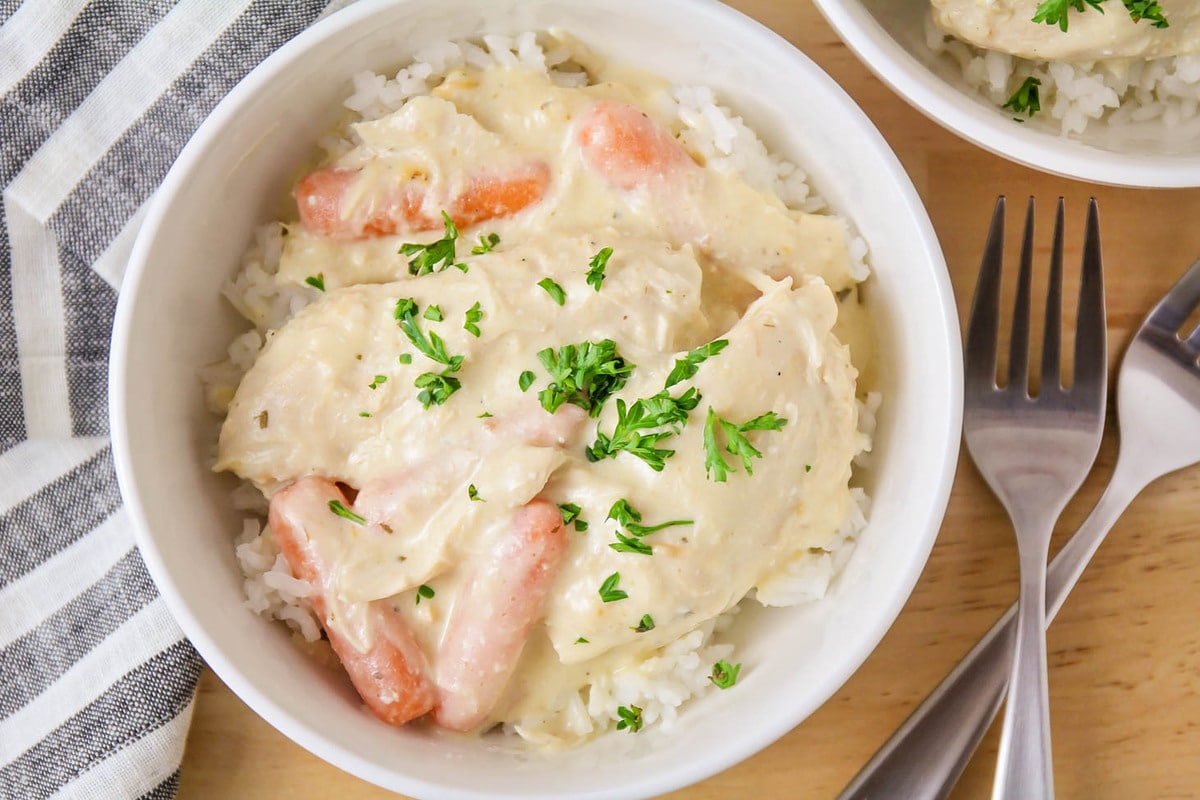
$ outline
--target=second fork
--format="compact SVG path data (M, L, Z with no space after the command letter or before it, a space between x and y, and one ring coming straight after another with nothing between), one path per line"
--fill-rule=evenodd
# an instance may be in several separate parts
M964 432L968 450L984 478L1007 510L1016 531L1020 568L1020 581L1016 641L993 798L1053 798L1053 773L1050 743L1045 635L1045 579L1050 540L1057 517L1089 472L1099 447L1104 421L1107 375L1106 334L1098 214L1095 201L1090 202L1084 246L1074 352L1074 378L1069 388L1063 385L1060 360L1062 315L1061 303L1064 203L1059 200L1051 259L1043 338L1040 387L1034 396L1029 390L1030 301L1032 277L1034 204L1031 197L1027 212L1011 335L1007 382L1001 388L996 379L999 345L999 315L1005 200L999 198L982 262L967 334L965 357Z

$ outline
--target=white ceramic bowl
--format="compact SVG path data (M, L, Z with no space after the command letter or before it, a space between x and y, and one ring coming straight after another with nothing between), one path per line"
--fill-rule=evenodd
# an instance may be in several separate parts
M693 0L495 0L364 1L330 17L282 48L236 87L202 126L165 179L144 225L121 289L111 364L111 416L117 471L143 556L176 618L214 671L254 710L298 744L360 778L412 796L445 798L632 797L662 793L708 777L772 743L824 703L867 657L899 613L927 559L945 508L959 444L961 367L957 319L943 258L918 196L887 145L851 100L807 58L765 28L718 3ZM229 481L208 471L216 422L205 410L196 369L221 358L231 337L244 326L217 293L222 281L233 274L256 225L275 217L296 169L338 113L354 71L397 67L428 40L550 28L573 32L605 54L682 81L709 83L781 152L805 166L819 190L857 225L870 246L875 273L867 290L879 328L885 402L876 439L877 467L866 479L875 501L870 526L826 601L805 607L748 614L738 623L739 659L749 665L734 690L710 693L692 704L673 732L612 733L571 751L547 755L509 753L475 740L412 728L390 729L364 712L348 684L300 654L281 626L246 611L231 541L240 524L228 501Z
M998 155L1039 170L1095 183L1156 188L1200 186L1200 138L1181 139L1159 125L1134 136L1095 122L1076 138L1064 138L1051 124L1016 124L1010 114L968 88L952 59L935 55L925 44L924 20L929 8L928 0L813 0L834 29L870 70L915 108L949 130Z

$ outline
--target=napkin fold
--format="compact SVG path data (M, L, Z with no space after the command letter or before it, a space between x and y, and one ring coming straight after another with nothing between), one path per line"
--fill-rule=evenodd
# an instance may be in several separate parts
M107 392L109 339L122 273L150 198L184 144L219 100L256 64L319 17L345 4L336 0L28 0L0 0L0 467L0 797L172 798L179 784L179 769L202 662L169 614L142 562L117 487L108 437Z

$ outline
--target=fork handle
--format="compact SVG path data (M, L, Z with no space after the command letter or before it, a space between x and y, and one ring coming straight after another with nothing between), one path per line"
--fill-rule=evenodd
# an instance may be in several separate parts
M838 800L942 800L947 797L997 714L1005 695L1014 642L1016 605L1012 605L881 747L838 796ZM1046 623L1052 620L1108 532L1136 495L1159 474L1123 450L1118 459L1111 481L1092 512L1049 564L1046 588Z
M1012 658L1008 693L992 796L993 800L1054 800L1045 627L1046 553L1036 548L1022 547L1020 589L1016 620L1015 651ZM1045 531L1040 540L1048 542L1053 525L1052 519L1037 526Z

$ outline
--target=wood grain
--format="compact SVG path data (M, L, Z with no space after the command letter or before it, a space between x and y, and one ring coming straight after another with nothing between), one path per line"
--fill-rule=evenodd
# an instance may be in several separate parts
M1116 526L1048 635L1056 781L1060 797L1111 800L1200 797L1200 624L1200 538L1194 532L1200 517L1200 470L1192 469L1164 478L1147 489ZM1102 187L1042 174L1007 162L947 133L896 97L856 60L810 4L784 0L733 0L733 5L778 32L814 59L854 97L885 135L916 184L941 239L963 319L968 309L984 233L995 196L1066 198L1079 230L1086 198L1097 196L1102 212L1109 312L1109 341L1114 367L1139 319L1200 252L1200 190L1156 191ZM829 798L845 783L1016 596L1015 549L1006 517L964 454L937 546L906 608L874 654L825 706L767 750L708 781L668 795L674 800ZM267 726L207 670L202 679L182 772L180 799L277 797L358 799L396 797L318 760ZM1055 546L1078 525L1097 498L1111 472L1116 448L1115 426L1110 425L1096 469L1060 521ZM956 799L988 797L998 738L994 727L956 790ZM1067 254L1067 264L1078 263L1078 250Z

